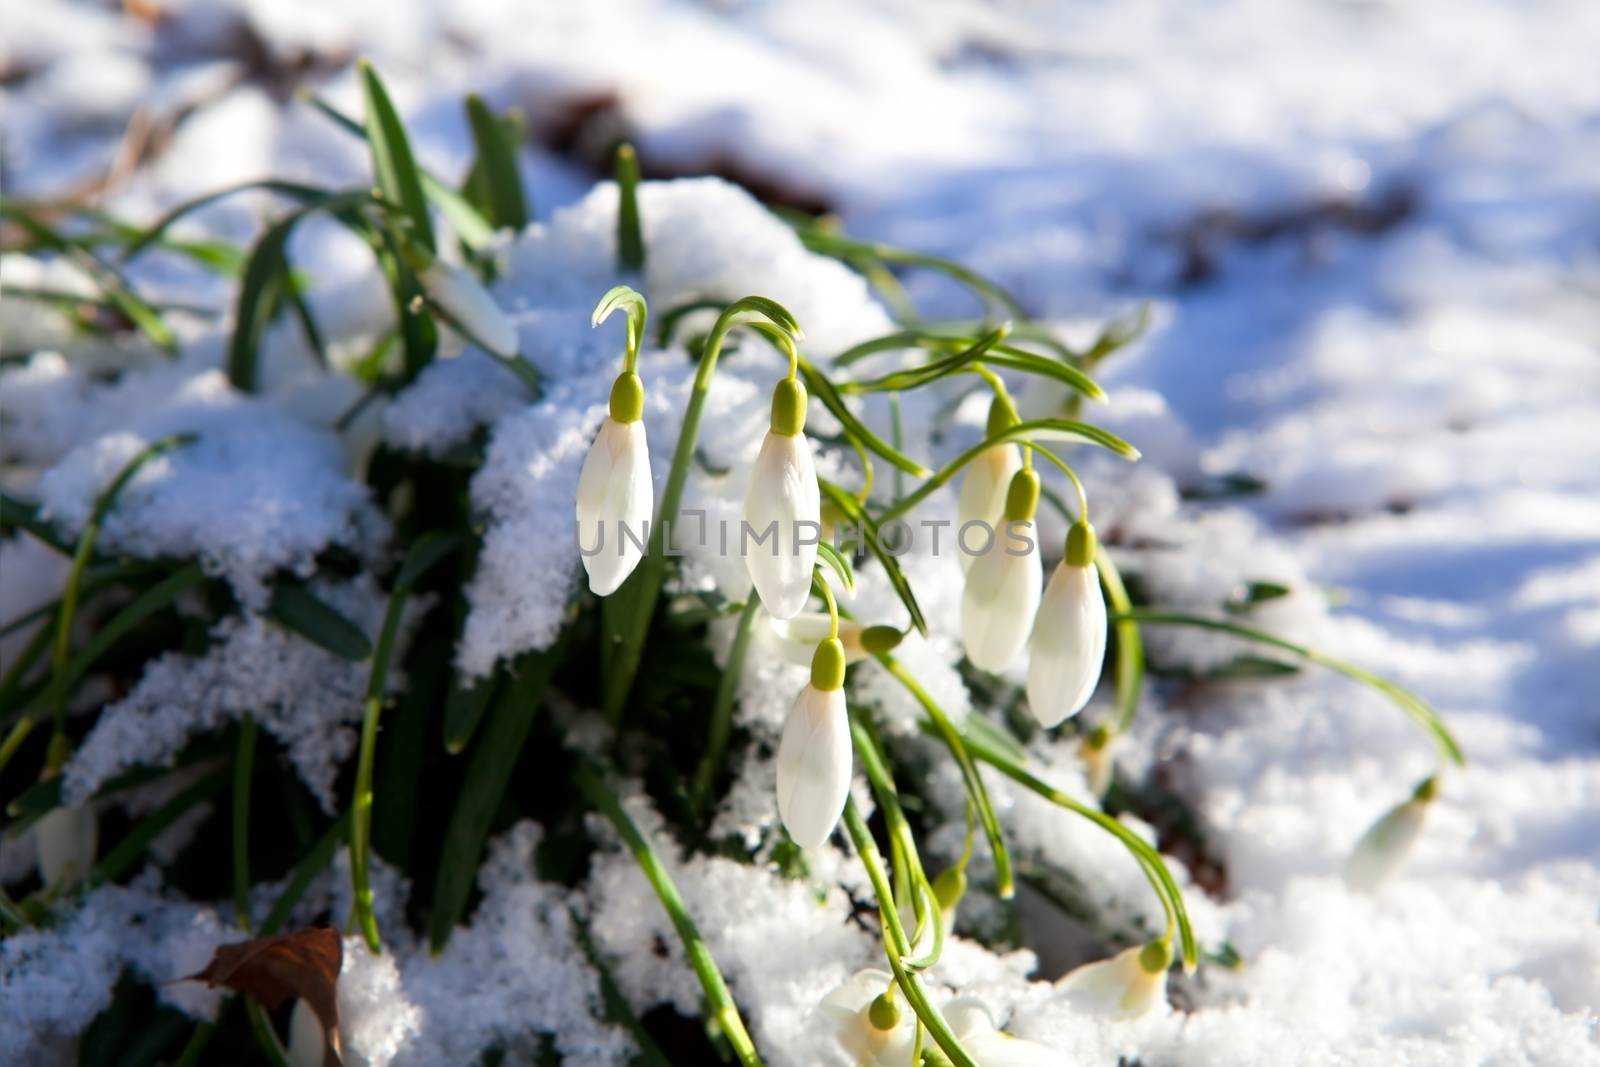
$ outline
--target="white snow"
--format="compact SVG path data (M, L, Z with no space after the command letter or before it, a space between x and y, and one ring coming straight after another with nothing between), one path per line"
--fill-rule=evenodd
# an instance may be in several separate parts
M1175 1007L1131 1023L1099 1022L1065 1007L1048 971L1105 953L1105 944L1062 942L1007 955L960 937L931 976L940 994L976 993L1005 1027L1078 1063L1222 1064L1600 1064L1600 739L1600 431L1599 82L1592 75L1600 8L1577 0L1322 4L1256 0L1055 5L896 1L716 6L661 0L589 5L173 5L161 24L54 0L15 11L0 59L5 85L7 190L43 196L100 176L137 108L180 117L167 149L105 196L112 211L146 219L182 197L269 172L341 184L365 181L360 145L254 85L227 86L238 60L209 44L179 64L164 49L241 20L278 56L370 51L389 82L430 168L458 176L470 151L458 98L471 88L551 129L584 101L607 100L650 168L691 172L713 167L837 208L849 231L956 258L998 278L1074 343L1147 299L1158 309L1150 336L1099 370L1110 404L1085 411L1145 451L1139 466L1073 448L1102 538L1154 603L1215 614L1239 583L1273 580L1293 589L1239 619L1342 656L1412 688L1441 709L1471 765L1449 773L1410 863L1374 896L1351 895L1338 872L1363 830L1437 767L1427 741L1384 699L1317 667L1287 680L1152 684L1117 766L1135 782L1154 775L1195 813L1227 891L1209 899L1174 858L1207 949L1228 940L1245 964L1173 981ZM270 334L260 398L239 398L217 376L222 326L186 324L182 360L169 366L136 343L138 369L107 385L105 343L72 335L33 302L4 298L5 352L37 353L0 371L0 455L7 489L39 494L69 532L81 525L97 491L142 444L182 429L202 440L153 464L129 488L101 537L114 550L150 557L198 555L255 607L276 570L307 573L318 552L339 544L376 566L387 532L351 471L365 447L325 429L358 391L312 367L294 330ZM592 303L613 283L614 190L537 148L525 154L539 221L508 240L496 293L546 382L541 401L479 352L436 364L380 415L388 445L437 456L486 435L471 502L488 523L458 665L471 674L556 638L577 589L571 490L621 357L621 327L589 330ZM470 1063L485 1045L548 1031L574 1061L618 1062L628 1042L598 1017L567 909L584 914L631 1004L699 1011L700 993L652 891L625 852L603 851L585 885L569 893L528 877L536 827L502 838L483 873L485 903L437 962L408 946L375 961L350 945L344 986L350 1042L374 1063ZM76 796L132 763L170 758L192 734L251 709L287 744L307 782L324 795L349 750L365 674L251 616L225 624L203 656L159 659L95 728L68 773ZM627 805L664 855L770 1062L804 1062L806 1016L850 972L883 963L874 937L848 922L849 898L868 899L854 857L825 848L802 883L720 857L684 858L640 795ZM646 292L655 316L688 299L770 295L796 313L816 361L892 327L860 279L818 257L731 185L697 181L645 186ZM23 933L2 945L5 1032L70 1033L102 1007L121 961L166 949L114 937L135 890L99 890L55 933ZM1150 930L1160 916L1138 871L1103 833L986 773L1017 855L1074 873L1105 931ZM696 466L684 505L734 522L780 361L748 335L724 353L699 440L716 475ZM758 637L734 714L754 743L712 825L764 857L772 842L770 743L805 672L765 656ZM311 230L293 247L336 342L358 356L392 318L363 250ZM956 855L964 825L955 772L938 746L914 736L920 709L879 667L852 670L852 699L874 708L888 743L950 803L930 814L929 863ZM955 719L982 713L954 670L958 567L919 548L903 560L933 629L896 653ZM681 343L706 317L640 360L659 493L693 370ZM946 394L906 397L907 450L931 466L976 441L984 410L970 401L937 427ZM1146 627L1153 665L1201 673L1253 648L1214 633ZM61 580L16 541L0 548L6 619L51 596ZM741 563L691 547L682 586L744 599ZM907 289L928 315L972 317L979 305L944 278L913 271ZM180 229L244 239L260 224L260 200L210 209ZM1072 737L1031 743L1037 773L1083 796ZM155 253L132 271L153 292L228 308L227 288L184 290ZM874 564L849 607L865 623L906 621ZM7 255L7 285L81 286L71 272ZM1180 496L1238 473L1262 479L1260 495L1205 503ZM986 931L999 906L984 896L981 840L963 931ZM1025 413L1049 410L1061 393L1013 381ZM853 487L855 459L824 450L818 472ZM346 109L357 105L347 67L322 87ZM357 585L346 608L374 626L375 594ZM159 904L203 927L207 904ZM158 981L175 972L154 956L139 968ZM1110 715L1108 685L1083 716ZM725 659L732 620L711 635ZM924 513L954 513L946 491Z

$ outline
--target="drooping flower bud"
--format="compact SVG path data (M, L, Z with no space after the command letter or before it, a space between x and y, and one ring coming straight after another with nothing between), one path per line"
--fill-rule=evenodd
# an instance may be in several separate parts
M418 281L430 299L451 322L492 353L504 359L510 359L518 356L519 346L516 329L490 293L468 271L438 259L433 259L417 273Z
M886 991L894 982L893 976L881 970L867 969L855 973L825 996L815 1010L823 1025L817 1030L834 1041L858 1067L907 1067L911 1061L915 1037L915 1014L903 1010Z
M1009 667L1023 647L1039 605L1042 565L1035 537L1035 516L1039 495L1038 475L1029 468L1014 474L1007 492L1004 526L986 552L979 556L968 571L962 603L961 623L963 643L968 659L981 669L999 673Z
M1359 892L1373 892L1399 869L1420 835L1427 811L1437 793L1436 780L1431 777L1421 783L1410 798L1388 811L1371 826L1361 838L1346 864L1345 881L1350 888Z
M1173 956L1171 942L1164 937L1122 951L1108 959L1086 964L1068 973L1056 983L1056 989L1066 995L1072 1007L1109 1018L1129 1019L1142 1015L1165 1000L1166 978Z
M740 547L750 576L767 611L777 619L790 619L801 611L808 599L821 531L821 501L810 446L804 434L806 396L804 387L797 379L779 381L773 400L771 430L766 434L752 471L746 497Z
M975 532L967 543L981 543L991 530L996 536L1001 535L1008 489L1014 476L1022 467L1020 448L1010 443L988 448L968 466L963 478L959 500L957 534L971 522L981 523L984 528L981 536ZM991 404L986 437L991 437L1017 423L1018 419L1015 409L1008 397L996 394ZM970 568L975 556L961 550L958 541L957 557L964 572Z
M84 805L76 807L59 807L41 817L35 827L38 872L42 883L47 887L69 884L87 876L94 866L97 849L97 818L91 806Z
M1030 710L1043 727L1049 728L1078 713L1092 696L1101 674L1107 639L1106 609L1094 565L1094 531L1087 522L1080 520L1070 530L1066 555L1052 575L1035 620L1031 637L1027 687Z
M776 759L778 811L791 838L804 849L816 849L826 842L838 821L848 795L852 766L852 750L848 715L843 687L846 662L842 643L832 638L820 642L813 659L810 683L801 691L785 723Z
M642 418L644 386L636 373L625 372L617 377L611 394L610 413L603 423L581 469L576 498L576 509L580 552L591 590L602 597L615 591L637 566L647 545L654 502L647 438Z

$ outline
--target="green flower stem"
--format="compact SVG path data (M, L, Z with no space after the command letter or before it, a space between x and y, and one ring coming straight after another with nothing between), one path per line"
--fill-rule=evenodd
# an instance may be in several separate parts
M1118 622L1127 620L1148 625L1177 625L1212 630L1270 646L1291 653L1309 662L1324 666L1372 688L1392 701L1427 733L1437 746L1443 759L1458 766L1465 766L1464 753L1436 711L1417 695L1402 687L1348 662L1266 632L1231 622L1184 614L1146 609L1119 610L1113 618Z
M409 589L407 585L397 585L389 600L375 652L366 696L350 831L351 872L353 893L353 918L374 954L381 952L381 943L373 908L373 898L369 876L370 827L373 801L372 779L379 721L383 707L386 677Z
M1004 289L973 271L956 262L936 256L918 253L879 243L861 242L815 225L800 231L802 241L808 249L845 260L864 260L933 270L953 278L1015 318L1026 321L1029 317L1022 305Z
M893 854L897 902L902 892L911 899L918 926L910 940L913 947L920 940L925 924L932 922L934 941L929 953L922 957L902 960L907 969L914 972L924 970L934 965L942 954L946 934L940 908L921 861L912 831L900 804L898 792L879 745L867 723L858 716L852 716L851 727L855 751L867 776L884 816Z
M735 327L764 319L792 335L799 335L799 328L792 315L778 303L759 296L747 296L728 305L718 318L705 344L684 416L667 481L651 530L649 550L625 585L602 603L607 641L605 647L614 652L610 662L605 664L604 708L608 721L617 724L639 666L645 640L666 573L666 525L676 519L694 456L704 407L724 341Z
M594 769L581 765L573 773L573 783L603 815L610 820L655 891L683 943L686 958L701 983L713 1019L720 1027L744 1067L760 1067L761 1060L723 977L661 860L631 820L615 794Z
M240 722L234 765L232 809L232 860L233 888L236 923L242 929L248 931L251 925L249 906L249 827L251 791L256 743L259 729L255 719L247 714Z
M891 888L885 875L881 855L853 798L847 798L843 814L844 823L866 871L878 901L880 921L884 934L886 956L898 986L920 1021L955 1067L978 1067L932 1002L919 977L901 962L912 953L911 944L899 919Z
M1180 889L1158 852L1119 821L1103 812L1083 804L1033 775L1009 757L974 733L967 735L966 741L973 755L1046 800L1087 819L1114 836L1132 853L1161 901L1168 920L1169 932L1175 926L1181 940L1185 970L1193 971L1198 959L1198 950Z
M1072 436L1101 446L1129 460L1140 458L1138 450L1117 436L1091 424L1065 419L1042 419L1021 422L985 439L936 472L918 487L879 515L880 523L905 515L954 478L960 471L990 448L1013 442L1032 442L1035 438L1052 439L1059 436Z
M1116 714L1112 736L1123 734L1129 729L1138 710L1144 674L1144 655L1139 623L1126 615L1132 610L1132 604L1119 571L1103 544L1096 544L1095 561L1102 587L1114 618L1117 646L1114 681Z
M709 799L715 773L722 764L731 730L731 718L745 659L760 605L759 595L752 589L738 620L733 643L719 683L713 706L706 750L696 770L691 794L695 811L703 811Z
M961 734L937 703L915 679L891 655L879 654L876 659L913 695L927 713L937 734L949 749L960 769L968 795L975 805L994 859L997 891L1002 900L1011 898L1014 892L1011 862L990 798Z
M50 700L56 737L65 737L66 706L69 695L67 664L80 587L86 567L94 552L101 527L120 493L148 462L195 439L193 435L181 434L160 439L143 449L127 462L97 499L88 520L80 533L57 615L51 670ZM54 745L55 755L65 758L66 745ZM46 775L59 772L60 764L46 766Z

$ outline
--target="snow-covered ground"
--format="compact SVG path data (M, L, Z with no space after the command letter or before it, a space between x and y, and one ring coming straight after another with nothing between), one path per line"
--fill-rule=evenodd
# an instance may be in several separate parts
M593 181L582 166L625 130L654 174L722 172L787 201L833 209L852 233L952 257L990 274L1073 340L1150 300L1153 330L1099 371L1112 399L1100 420L1144 449L1140 466L1083 458L1100 531L1158 602L1213 612L1240 581L1280 581L1294 591L1254 620L1410 686L1440 709L1467 751L1467 770L1449 774L1410 864L1375 895L1348 892L1339 869L1362 830L1434 768L1428 743L1386 702L1333 674L1153 689L1121 761L1134 781L1153 771L1194 810L1223 877L1188 886L1204 941L1232 943L1245 963L1178 984L1174 1007L1133 1022L1103 1022L1065 1008L1050 982L1026 978L1033 960L955 944L936 979L984 997L1008 1029L1084 1064L1600 1064L1600 77L1600 6L1590 2L914 3L606 4L181 2L128 6L158 19L51 1L12 5L0 47L7 194L50 198L119 169L104 205L135 220L202 191L271 174L332 184L365 180L362 148L284 91L299 78L355 111L350 55L370 54L392 87L429 167L459 174L471 151L458 100L467 90L527 111L543 142L523 158L540 220L580 201ZM569 390L518 416L450 363L384 417L388 439L429 448L476 422L498 426L476 493L496 520L463 665L486 670L503 653L550 642L565 590L530 608L508 581L542 531L530 507L563 483L523 483L530 457L582 450L609 378L577 373L588 341L556 337L544 364L572 369ZM760 898L757 871L719 859L686 865L679 880L772 1062L798 1055L808 1007L878 950L854 931L829 930L797 887L719 916L710 903ZM810 287L786 296L823 352L888 326L833 267L788 260L779 236L694 260L699 234L673 212L715 207L753 234L731 192L682 189L648 198L664 249L652 281L668 289L701 270ZM10 457L51 471L36 488L64 516L137 445L70 452L100 434L164 432L126 423L127 396L81 397L40 361L7 376L30 400L1 431ZM560 330L553 310L599 293L606 189L516 247L499 292L530 339ZM349 1039L376 1063L475 1054L482 1034L400 1050L454 979L418 957L364 983ZM467 971L516 936L554 958L572 948L559 891L518 883L513 856L533 847L527 830L500 845L474 940L438 965ZM1087 876L1109 906L1140 910L1139 881L1097 839L997 780L994 791L1021 846ZM267 569L303 562L328 540L368 549L384 535L348 482L285 472L298 488L314 482L318 526L275 558L218 561L246 601ZM623 854L598 872L588 904L602 949L619 954L668 927ZM308 227L295 253L324 283L318 308L357 318L366 264L329 232ZM616 1037L583 1029L548 972L514 987L547 1003L533 1024L567 1031L574 1062L611 1062ZM696 1010L697 991L676 956L623 966L623 991ZM1154 660L1200 668L1229 659L1241 646L1150 628ZM153 295L225 307L227 290L166 264L138 276ZM926 314L975 318L977 303L938 276L910 273L907 289ZM60 583L7 546L5 618ZM686 372L660 355L651 440L670 440ZM166 418L231 424L225 402L169 381ZM772 787L756 766L722 813L730 828L747 827ZM204 225L237 237L251 232L262 208L247 201L209 210ZM283 447L284 434L231 421L235 450L205 464ZM748 727L760 733L764 692L792 692L793 675L746 678ZM47 995L1 990L0 1021L46 1016ZM1074 745L1038 742L1033 755L1075 789ZM773 943L804 954L810 976L774 977ZM1252 495L1196 500L1234 474L1265 483ZM729 377L729 411L764 409L750 383ZM1040 944L1046 979L1083 958ZM186 520L184 551L207 551L205 522ZM6 310L7 348L28 330L50 330ZM291 434L291 464L331 445ZM286 381L272 412L311 410ZM91 925L100 945L124 902L118 897ZM540 268L542 240L580 264ZM133 118L153 131L143 151L124 135ZM158 981L196 967L148 963ZM470 1023L493 1036L491 1007Z

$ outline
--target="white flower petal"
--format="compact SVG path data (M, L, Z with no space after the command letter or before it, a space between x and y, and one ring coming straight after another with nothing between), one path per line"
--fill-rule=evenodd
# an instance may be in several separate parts
M1094 567L1077 567L1064 562L1058 565L1041 602L1031 635L1027 688L1030 709L1042 726L1049 728L1078 713L1087 703L1098 683L1105 654L1107 629L1105 605Z
M944 1006L943 1013L954 1034L977 1063L985 1067L1060 1067L1062 1060L1059 1054L1039 1044L1014 1037L998 1029L986 1006L975 997L965 996L953 999Z
M76 807L60 807L49 812L36 823L37 864L41 880L47 887L81 879L89 873L95 861L97 846L97 818L91 806L84 805Z
M848 794L852 767L852 750L844 690L819 690L808 684L798 697L786 721L776 757L778 813L791 837L803 848L814 849L825 843L837 822Z
M858 1067L909 1067L914 1041L914 1013L902 1003L900 1018L894 1027L886 1031L878 1030L872 1023L868 1013L873 1000L887 990L894 980L886 971L867 969L855 973L824 997L815 1010L825 1024L824 1030L851 1058Z
M820 531L820 495L809 443L803 434L790 436L767 432L752 471L743 514L747 528L741 531L740 546L751 578L766 610L776 619L789 619L800 612L808 600Z
M286 1059L290 1067L322 1067L325 1061L326 1041L322 1024L305 998L297 998L291 1016L289 1028L289 1041L286 1051Z
M1020 451L1016 445L1005 445L986 450L968 466L962 482L958 508L957 535L971 520L987 524L998 535L1003 525L1006 498L1012 476L1021 469ZM974 556L962 550L958 541L956 553L963 571L970 569ZM984 539L975 529L968 541L976 548Z
M1026 640L1040 602L1042 578L1042 567L1033 523L1026 523L1026 536L1034 542L1030 550L1022 554L1022 543L1002 531L989 551L976 559L968 573L962 603L962 637L967 656L975 666L993 672L1003 671L1016 659ZM1019 523L1018 536L1025 534Z
M1373 892L1400 867L1420 834L1428 805L1427 801L1412 798L1392 809L1372 825L1361 838L1345 866L1345 879L1350 888L1362 892Z
M831 619L826 613L802 612L789 619L772 619L769 624L775 638L773 645L780 657L787 662L806 667L810 667L817 646L830 635ZM839 639L844 649L847 664L855 663L866 657L867 653L861 643L862 624L842 618L839 622Z
M581 469L576 498L576 509L581 556L592 591L601 596L609 595L628 577L642 558L654 505L648 445L643 421L620 423L607 416Z
M470 273L456 266L436 260L418 275L418 280L433 301L450 317L492 352L505 359L518 355L519 346L515 328L493 297Z
M1108 959L1090 963L1075 969L1057 982L1056 988L1066 995L1073 1008L1110 1018L1127 1019L1142 1015L1165 1000L1166 970L1151 974L1139 962L1144 946L1133 946Z

